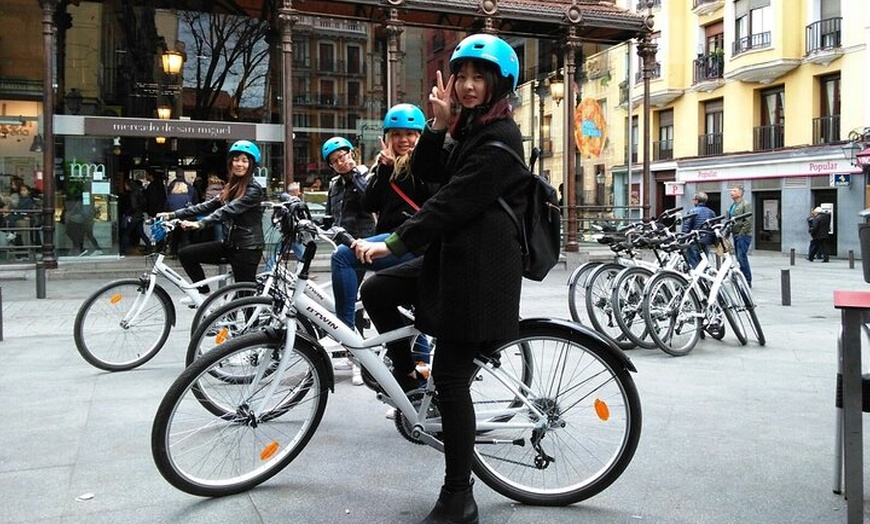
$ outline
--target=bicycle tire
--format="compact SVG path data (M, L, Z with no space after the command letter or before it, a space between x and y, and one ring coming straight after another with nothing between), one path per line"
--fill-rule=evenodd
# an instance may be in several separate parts
M538 419L514 394L515 389L508 388L487 370L477 369L471 389L479 426L490 423L488 431L478 431L474 452L473 468L480 480L494 490L511 499L527 504L550 506L562 506L582 501L599 493L618 479L633 458L640 438L642 418L639 394L628 369L634 369L626 358L601 337L567 325L565 321L544 321L521 329L520 337L504 345L504 351L525 355L532 360L522 366L522 372L531 372L526 378L515 377L513 387L528 380L528 398L548 415L546 427L534 429L512 426L511 422L534 424ZM525 346L529 351L516 351L516 346ZM482 362L483 367L493 366L488 362ZM485 413L492 409L492 417Z
M766 346L766 338L756 312L757 307L745 277L742 273L735 272L732 277L737 291L743 304L742 312L748 317L750 325L755 335L756 340L760 346Z
M585 297L587 312L592 325L595 330L609 339L622 349L631 349L635 347L635 343L627 337L615 320L617 314L612 303L613 289L616 276L626 267L620 264L612 263L605 263L597 267L588 278Z
M639 266L625 268L617 275L614 283L612 300L615 321L625 335L629 339L637 346L646 349L657 349L656 345L649 335L643 315L643 293L646 283L653 274L652 270Z
M745 346L747 342L746 330L739 315L739 307L734 303L734 298L730 296L724 298L721 293L731 293L725 290L725 284L720 289L720 295L718 299L718 303L734 334L741 346Z
M237 282L225 286L210 294L206 297L201 305L197 307L190 326L191 334L195 331L204 318L221 306L235 299L240 298L257 295L259 291L259 285L255 282Z
M298 336L293 350L295 358L280 376L275 372L263 375L262 384L231 384L215 378L211 370L222 361L242 353L263 351L281 353L285 342L283 330L269 330L250 334L232 341L194 361L172 384L159 405L152 427L151 440L152 456L162 476L175 487L189 494L211 497L225 496L249 490L274 476L290 463L303 450L318 427L325 409L331 383L326 359L310 340ZM211 396L236 407L227 415L215 417L210 410L203 409L203 391L212 391ZM273 382L278 384L273 405L258 416L251 409Z
M107 371L124 371L136 368L152 359L163 347L175 322L175 310L167 293L160 285L156 285L150 298L131 324L124 321L124 317L144 296L147 285L146 279L122 279L105 284L89 296L81 305L74 321L74 339L77 350L88 363L97 368Z
M643 312L649 334L661 350L673 356L683 356L691 352L700 338L704 315L700 300L694 290L690 288L688 280L681 274L671 271L661 271L649 280L645 291Z
M573 321L585 325L591 325L586 310L586 283L591 272L602 263L593 261L582 264L573 271L568 281L568 302L570 315Z

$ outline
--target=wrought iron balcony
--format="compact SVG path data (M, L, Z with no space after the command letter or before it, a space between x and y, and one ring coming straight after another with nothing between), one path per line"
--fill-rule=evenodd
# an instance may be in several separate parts
M753 143L755 151L767 151L777 149L784 147L784 125L780 124L775 125L758 126L753 129Z
M835 115L831 116L813 118L813 144L826 144L840 141L840 115Z
M706 156L721 155L723 152L723 133L709 133L700 135L698 142L698 156Z
M724 54L720 53L714 53L705 56L701 56L693 61L694 67L693 83L697 84L705 81L722 79L724 72Z
M673 159L673 148L674 140L661 140L659 141L654 141L652 150L653 154L653 160L656 161Z
M768 32L757 33L735 40L732 45L732 56L735 56L739 54L750 50L766 48L771 46L771 34L768 30Z
M832 49L841 47L841 26L842 18L838 17L818 21L806 26L806 54L809 55L819 51Z

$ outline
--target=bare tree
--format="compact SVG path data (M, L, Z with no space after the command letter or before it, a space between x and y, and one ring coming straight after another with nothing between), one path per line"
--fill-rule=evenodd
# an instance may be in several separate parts
M183 25L181 38L186 40L189 55L186 67L185 84L195 81L195 99L192 117L196 119L207 119L218 101L221 93L226 92L229 97L229 117L235 119L239 117L238 108L248 104L262 105L268 68L269 50L265 38L269 28L268 23L250 17L192 12L181 12L180 17Z

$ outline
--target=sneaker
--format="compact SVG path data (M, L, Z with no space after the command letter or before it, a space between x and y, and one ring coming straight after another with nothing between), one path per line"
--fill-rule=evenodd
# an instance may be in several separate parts
M202 302L209 294L200 294L201 298L199 302L195 302L190 296L185 296L180 299L179 302L181 305L185 305L191 308L197 307L198 303L202 303Z
M389 408L391 409L388 409L385 415L385 418L390 420L394 420L396 416L396 411L398 411L394 408Z
M364 383L360 366L356 365L353 365L352 370L352 384L355 386L362 386Z
M333 369L337 371L344 371L353 369L353 365L351 361L347 358L342 358L333 360Z

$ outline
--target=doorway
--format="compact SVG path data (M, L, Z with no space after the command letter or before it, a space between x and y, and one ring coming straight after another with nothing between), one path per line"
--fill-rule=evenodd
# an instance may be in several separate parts
M781 195L779 191L754 192L753 213L752 219L754 226L753 230L756 241L756 250L781 251L782 242L781 219Z

